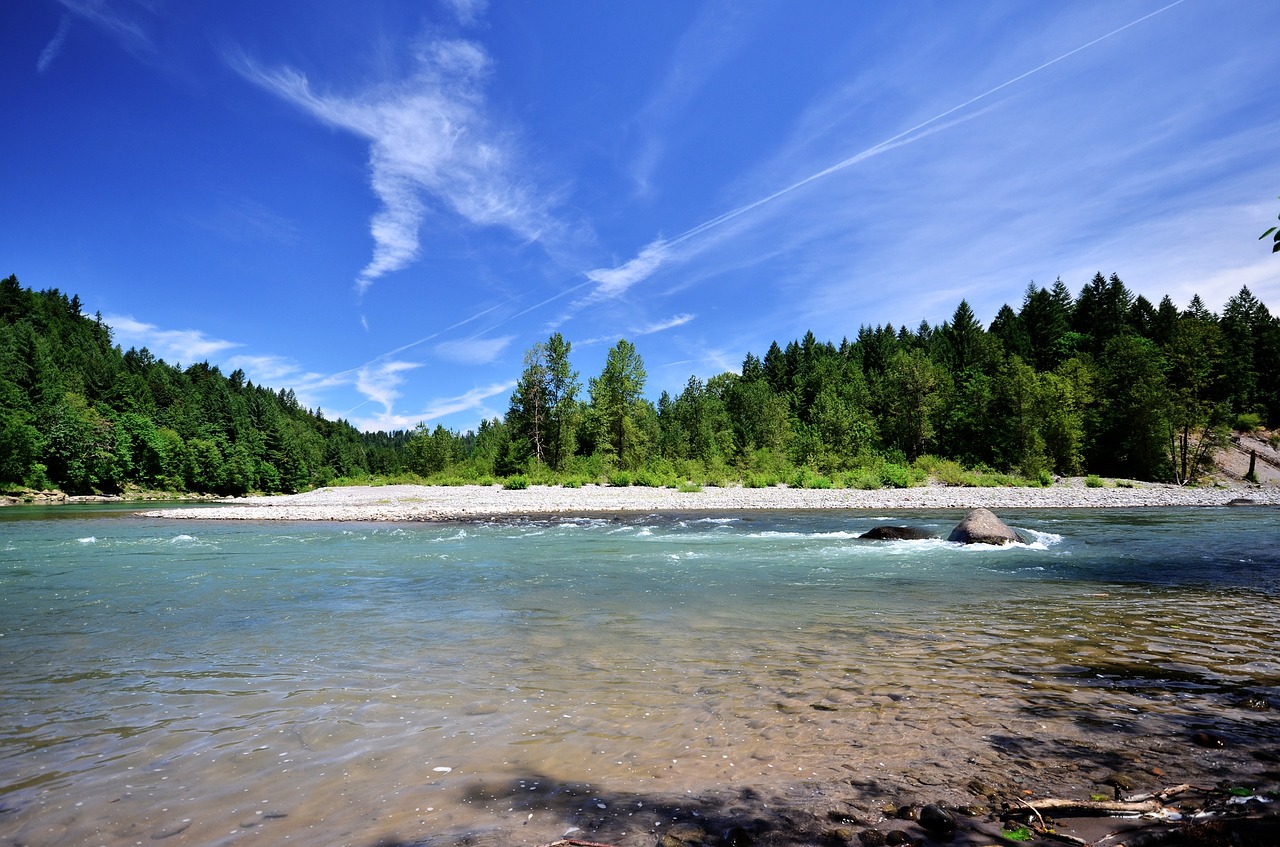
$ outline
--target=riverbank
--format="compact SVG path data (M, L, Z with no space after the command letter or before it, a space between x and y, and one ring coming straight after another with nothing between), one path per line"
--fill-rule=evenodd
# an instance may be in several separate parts
M520 517L574 517L613 514L834 510L849 509L968 509L1202 507L1224 506L1238 500L1266 506L1280 506L1280 488L1251 486L1188 488L1150 483L1133 483L1131 487L1088 487L1078 478L1043 488L974 488L933 485L914 488L880 490L712 487L693 492L654 488L586 485L580 488L534 486L521 490L506 490L497 485L448 487L407 485L325 488L305 493L224 500L211 507L157 510L141 513L153 517L225 520L341 521L449 521Z

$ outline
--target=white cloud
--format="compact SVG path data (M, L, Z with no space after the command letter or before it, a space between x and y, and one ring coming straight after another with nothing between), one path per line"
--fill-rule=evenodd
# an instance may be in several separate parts
M105 0L60 0L61 4L70 12L87 21L110 37L121 46L136 56L153 51L154 46L150 38L141 26L121 12L118 6L109 5Z
M435 352L443 358L464 364L475 365L487 364L495 361L513 340L514 335L489 339L475 338L439 343L435 348Z
M636 257L614 268L601 268L587 271L585 275L591 281L596 283L596 287L583 303L594 302L619 296L625 293L629 288L653 275L667 261L669 254L667 242L660 238L643 247Z
M114 341L126 349L130 347L146 347L154 354L172 364L188 364L205 360L222 352L242 345L236 342L212 338L197 330L163 330L154 325L138 321L130 316L118 315L105 315L102 320L112 328Z
M383 416L389 416L394 403L400 396L399 386L403 384L405 372L421 367L420 363L401 361L383 361L364 366L357 370L355 388L370 401L383 406Z
M661 332L684 325L695 319L695 315L683 312L665 320L652 323L646 325L632 330L630 335L637 336L641 336L653 334Z
M389 431L411 429L422 423L429 423L451 415L463 412L486 409L485 402L493 397L503 395L513 390L515 382L505 382L474 388L460 396L434 400L418 414L392 414L388 408L382 414L369 417L351 419L352 424L364 431Z
M226 360L225 367L231 371L239 369L244 371L248 380L258 384L274 387L282 384L287 380L294 380L302 375L300 367L294 360L281 356L269 355L236 355Z
M442 0L443 4L453 12L459 23L465 26L477 23L486 11L488 5L487 0Z
M355 282L362 293L379 277L410 265L420 254L420 232L430 204L455 215L475 226L505 228L526 242L535 240L553 228L543 205L523 176L524 170L512 137L491 125L481 88L490 71L490 59L481 46L466 40L442 40L429 41L416 55L418 70L411 77L346 96L317 93L306 76L293 69L265 70L245 58L236 63L243 76L327 123L362 136L370 142L370 182L382 205L369 224L374 243L373 256Z
M37 60L37 71L42 74L46 72L60 52L65 42L70 29L71 19L70 14L63 14L60 20L58 28L55 34L43 50Z

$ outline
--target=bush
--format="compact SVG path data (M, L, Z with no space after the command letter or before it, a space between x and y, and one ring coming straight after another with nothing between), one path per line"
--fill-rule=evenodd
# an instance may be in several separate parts
M690 481L679 483L676 488L679 493L698 493L702 491L702 486Z
M880 469L881 480L884 484L894 488L905 488L912 487L923 480L923 473L902 464L886 462Z
M529 488L529 481L527 477L523 475L515 475L509 477L504 480L502 486L504 490L523 490Z
M937 459L933 457L921 457L912 465L917 471L931 476L941 484L951 486L973 486L975 482L973 475L965 471L957 461L949 459Z
M863 490L879 490L882 486L881 475L873 470L864 469L856 471L851 471L844 476L844 484L847 488Z
M1048 469L1042 469L1038 472L1034 482L1042 487L1050 487L1054 482L1054 476Z
M1086 477L1085 482L1086 487L1091 488L1097 488L1104 487L1104 482L1097 474L1091 474Z
M754 489L768 488L776 485L781 481L776 475L763 472L751 472L746 475L743 481L744 487Z
M617 470L609 473L607 477L609 486L626 487L633 485L633 480L631 474L625 471Z
M1262 421L1260 415L1252 412L1238 414L1231 427L1236 431L1251 433L1260 429L1262 425Z

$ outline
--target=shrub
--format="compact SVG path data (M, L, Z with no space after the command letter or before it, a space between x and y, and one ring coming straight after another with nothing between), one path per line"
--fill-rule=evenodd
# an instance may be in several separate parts
M1091 474L1086 477L1085 482L1086 487L1091 488L1099 488L1104 486L1103 480L1097 474Z
M702 491L702 486L690 481L679 483L676 488L679 493L698 493Z
M867 469L849 472L845 476L844 481L845 487L862 490L879 490L882 486L880 473Z
M1048 487L1052 485L1054 481L1054 476L1048 469L1042 469L1038 472L1034 482L1042 487Z
M904 488L913 487L918 481L922 481L923 477L922 473L902 464L887 462L880 469L881 480L886 485L896 488Z
M527 477L523 475L514 475L505 479L502 486L504 490L522 490L527 489L529 485L529 481Z
M957 461L949 459L941 459L929 456L922 456L912 465L916 471L931 476L942 484L950 486L973 486L975 482L973 475L965 471Z
M754 489L773 487L781 481L776 475L760 472L753 472L747 474L743 481L744 487Z
M631 474L625 471L615 470L608 474L607 479L609 485L619 487L627 487L633 485L633 480Z
M1232 428L1237 431L1251 433L1256 431L1261 428L1262 422L1259 414L1251 412L1238 414L1233 423Z

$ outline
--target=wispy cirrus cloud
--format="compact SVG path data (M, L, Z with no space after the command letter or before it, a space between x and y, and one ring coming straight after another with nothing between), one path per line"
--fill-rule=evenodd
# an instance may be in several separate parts
M102 0L60 0L62 6L76 17L86 21L107 35L119 45L136 56L154 52L154 43L141 24L122 7L139 6L143 12L151 12L150 8L144 3L123 4L119 3L112 4ZM57 45L47 61L43 52L40 61L47 65L60 52L65 36L65 28L60 24L59 33L46 49L46 53L57 41Z
M525 241L534 241L554 227L541 200L527 180L513 136L495 126L487 114L483 88L490 71L490 59L482 47L472 41L440 39L425 44L416 54L417 71L406 79L383 83L345 96L318 91L304 74L291 68L268 69L243 56L231 62L244 77L329 125L357 134L369 142L370 184L382 205L369 223L374 245L372 258L356 279L357 290L363 292L378 278L411 265L421 254L420 231L430 209L447 212L474 226L503 228Z
M61 17L58 28L54 35L42 51L37 60L37 72L44 75L61 51L66 41L71 25L71 14L64 13Z
M435 346L435 352L443 358L463 364L474 365L488 364L496 360L515 338L509 335L498 338L474 338L443 342Z
M514 388L515 382L502 382L474 388L459 396L435 399L418 413L394 413L387 409L381 414L368 417L353 417L351 422L363 431L389 431L411 429L422 423L428 423L455 414L472 411L482 411L487 418L490 413L486 404L489 399L506 394Z
M696 318L695 314L681 313L666 319L635 327L629 328L626 332L621 334L622 337L635 338L659 333L688 324ZM612 334L581 339L574 342L579 346L591 346L603 343L613 343L620 338L619 334Z
M695 319L696 315L688 313L681 313L667 319L651 323L632 330L631 334L635 336L644 336L658 333L687 324Z
M1016 85L1185 2L1174 0L1166 5L1110 30L939 112L877 143L718 215L702 222L669 239L659 238L644 246L635 257L614 268L602 268L586 272L587 278L596 283L596 288L576 306L619 296L635 285L651 277L672 261L690 252L676 248L706 236L745 216L772 205L846 170L887 152L912 144L977 117L982 111L973 107Z
M383 406L383 417L390 415L395 402L401 395L400 387L403 383L405 372L421 367L420 363L393 360L373 363L360 368L355 372L355 387L368 401Z
M669 256L668 243L661 237L642 248L634 258L616 267L594 269L584 273L588 280L595 284L593 290L575 305L580 306L622 295L632 286L648 278L666 262Z
M669 61L665 77L632 121L640 136L640 150L631 165L630 172L639 194L645 196L651 194L653 173L661 164L672 127L688 109L713 73L745 43L745 36L752 23L742 4L724 0L704 5L697 18L679 40Z
M146 348L159 357L173 364L184 363L189 364L207 359L230 349L241 346L239 343L210 337L198 330L164 330L155 325L139 321L130 316L122 315L103 315L103 321L112 328L113 341L126 349L130 347Z
M474 24L483 16L488 6L487 0L442 0L443 4L452 11L460 24L467 26Z

